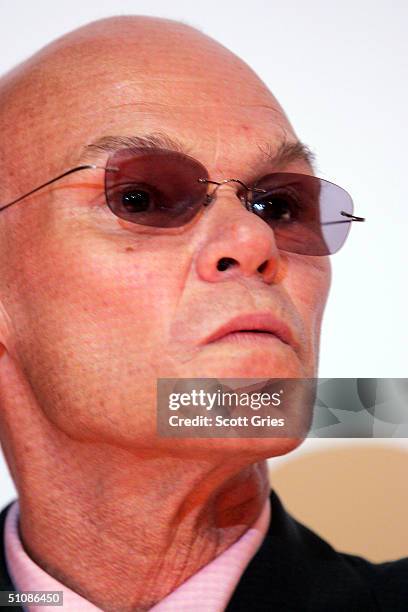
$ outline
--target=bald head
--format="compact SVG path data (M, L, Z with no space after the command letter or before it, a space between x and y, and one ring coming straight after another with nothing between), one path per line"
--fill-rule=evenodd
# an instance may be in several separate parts
M173 21L150 17L127 16L104 19L80 28L54 41L0 80L0 128L2 135L0 158L5 174L2 181L2 201L76 162L82 146L100 136L122 133L134 133L136 124L140 132L160 128L169 116L177 126L182 126L190 145L199 147L209 140L213 143L213 161L217 163L219 119L228 115L237 138L237 127L245 139L257 127L253 117L261 115L274 123L282 136L291 131L281 108L262 82L246 64L220 44L192 27ZM239 123L233 114L239 111Z

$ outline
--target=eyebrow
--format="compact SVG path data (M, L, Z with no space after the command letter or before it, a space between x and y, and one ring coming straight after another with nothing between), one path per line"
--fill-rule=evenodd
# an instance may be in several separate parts
M84 148L83 153L100 151L111 153L123 148L138 151L141 149L152 149L163 148L187 155L191 155L191 150L184 144L180 141L162 132L157 132L138 136L109 135L103 136L88 144ZM280 142L278 146L268 143L258 144L259 154L260 161L267 161L278 168L293 162L305 162L314 171L315 154L311 150L306 144L297 139L289 142L286 138Z
M286 139L279 144L277 148L269 143L262 145L257 145L263 155L267 157L271 161L274 166L280 167L293 162L303 162L310 166L314 173L315 170L315 155L309 147L309 146L297 139L293 141L289 141Z
M85 146L85 151L94 151L113 152L123 148L127 148L136 150L145 149L152 149L163 148L189 155L187 147L177 140L162 132L138 136L103 136Z

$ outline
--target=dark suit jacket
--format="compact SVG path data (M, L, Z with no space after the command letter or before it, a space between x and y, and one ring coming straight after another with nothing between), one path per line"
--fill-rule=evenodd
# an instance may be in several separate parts
M271 490L272 517L267 534L260 548L246 569L227 607L225 612L378 612L408 612L408 558L379 564L372 563L360 557L337 552L327 543L287 513L275 492ZM0 515L1 548L0 553L0 590L14 590L6 565L4 549L4 523L8 505ZM407 537L406 527L402 537ZM50 607L50 612L60 609ZM14 606L13 610L23 610Z

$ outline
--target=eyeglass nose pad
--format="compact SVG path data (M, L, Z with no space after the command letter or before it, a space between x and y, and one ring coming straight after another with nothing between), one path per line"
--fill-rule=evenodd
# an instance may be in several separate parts
M216 189L215 189L210 193L206 192L205 198L203 204L204 206L208 206L213 200ZM204 178L198 178L198 183L202 183L211 184L209 183L218 184L214 182Z
M214 189L211 193L207 193L205 196L205 198L203 204L205 206L209 206L213 201L215 197L216 190Z

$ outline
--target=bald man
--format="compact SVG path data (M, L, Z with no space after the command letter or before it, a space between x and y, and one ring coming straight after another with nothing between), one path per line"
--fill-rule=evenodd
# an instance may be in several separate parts
M246 64L213 40L184 24L146 17L120 17L94 22L58 39L6 75L0 81L0 154L2 174L0 193L0 439L19 497L2 511L1 589L8 591L63 591L64 610L153 611L407 610L407 561L378 565L336 551L288 515L268 483L266 459L289 452L300 444L303 436L251 438L170 438L156 432L156 384L158 379L312 377L317 375L320 324L330 284L330 256L341 246L353 217L347 193L314 177L309 150L298 139L276 99ZM338 195L341 205L329 231L323 217ZM309 408L298 404L290 414L296 419ZM19 609L32 607L20 599Z

